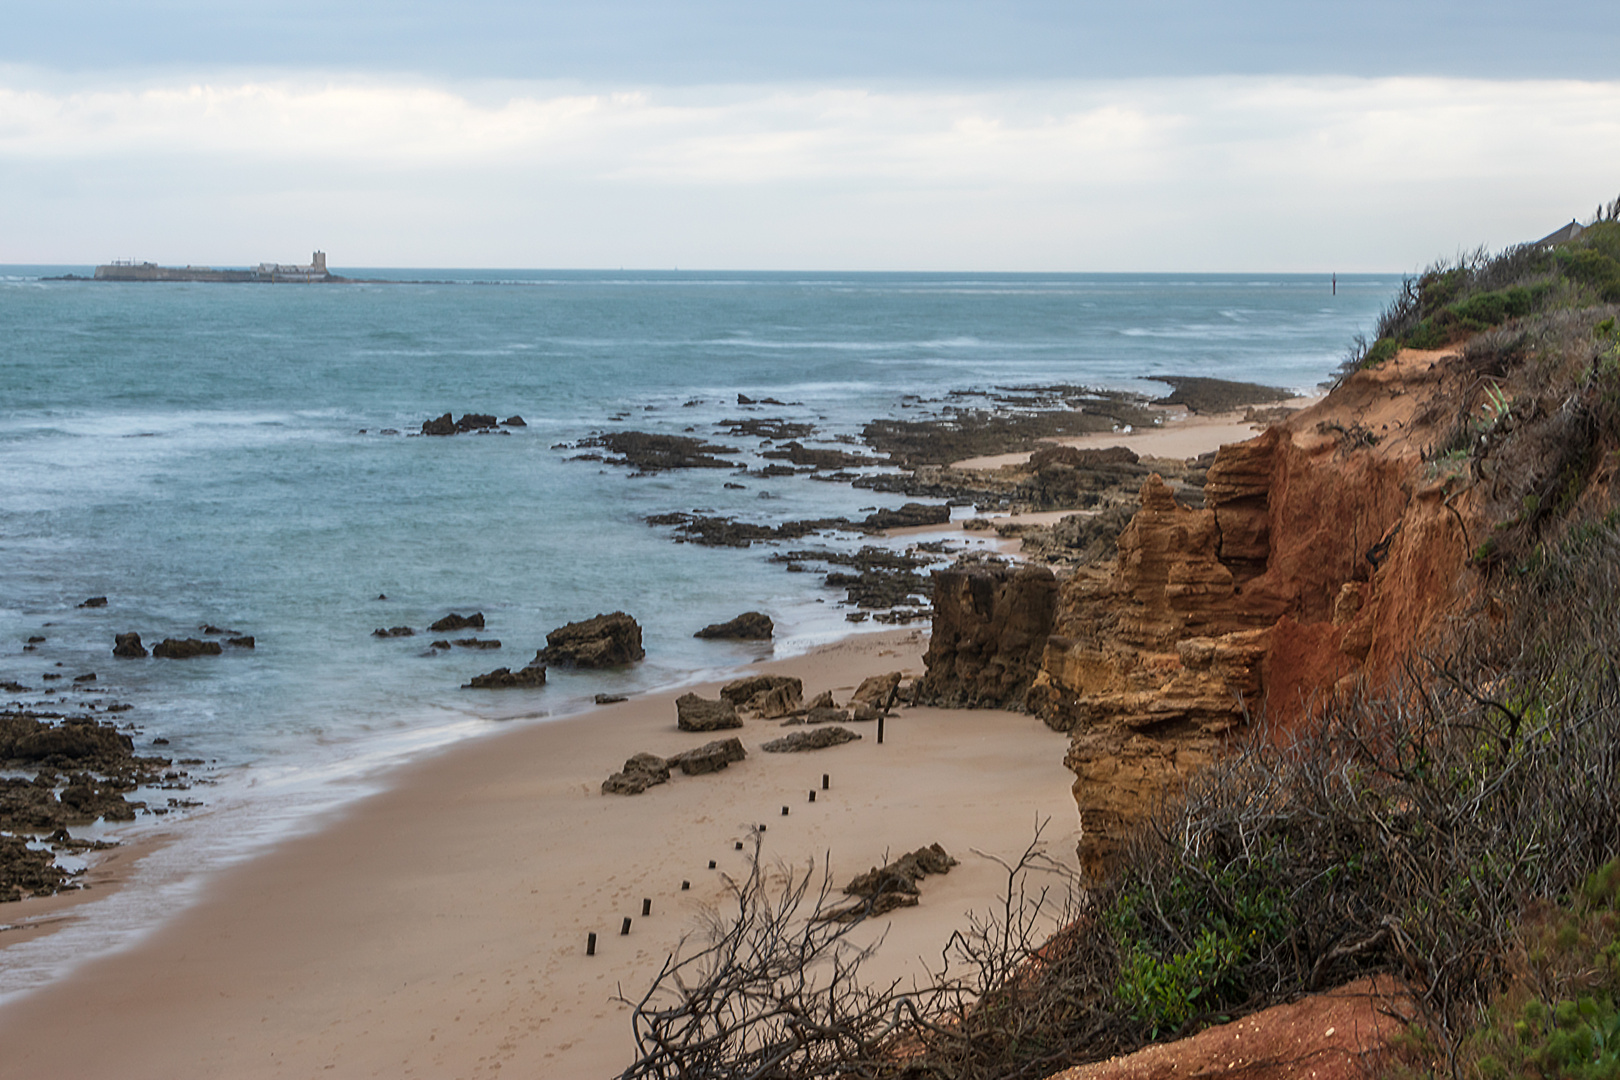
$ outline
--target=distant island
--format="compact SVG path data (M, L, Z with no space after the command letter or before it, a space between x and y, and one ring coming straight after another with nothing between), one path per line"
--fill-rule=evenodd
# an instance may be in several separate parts
M151 262L115 261L96 267L93 280L128 282L203 282L258 283L319 283L340 282L348 280L328 272L325 252L313 251L311 264L260 263L255 267L244 269L221 269L209 267L164 267Z

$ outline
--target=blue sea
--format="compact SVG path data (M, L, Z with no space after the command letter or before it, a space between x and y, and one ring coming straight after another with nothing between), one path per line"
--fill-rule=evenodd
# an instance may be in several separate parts
M45 281L91 267L0 267L0 676L32 691L0 696L37 706L130 702L118 720L170 758L202 759L183 798L205 804L97 832L124 838L158 830L177 839L125 890L72 930L0 953L0 996L40 983L70 961L138 935L209 871L302 828L374 785L385 766L453 741L580 711L595 693L633 693L739 668L773 647L693 640L694 629L753 608L777 621L776 656L853 631L839 593L768 560L773 548L717 549L675 543L645 515L697 509L762 522L861 513L906 500L798 476L761 479L708 468L636 476L565 447L591 433L624 429L693 434L742 447L738 463L759 467L759 440L726 438L723 419L774 416L816 425L810 444L846 447L871 418L917 415L917 402L958 391L1064 383L1162 393L1154 374L1210 375L1311 391L1328 378L1400 284L1398 275L1325 276L537 272L338 268L334 272L390 282L297 286ZM521 667L557 625L620 609L644 626L647 661L621 673L553 672L542 690L462 691L470 676L497 666ZM114 634L196 638L205 623L255 637L257 647L189 661L114 660ZM429 650L427 625L448 612L482 612L501 651ZM484 436L410 437L444 411L520 415L528 426ZM373 628L412 625L417 637L378 639ZM785 406L738 406L739 393ZM91 672L98 678L74 691L67 677ZM143 793L158 808L176 792Z

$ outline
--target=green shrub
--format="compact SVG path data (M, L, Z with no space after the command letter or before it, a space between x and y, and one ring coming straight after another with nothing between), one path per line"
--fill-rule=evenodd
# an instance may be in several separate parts
M1399 345L1394 339L1386 337L1380 339L1368 350L1359 365L1364 368L1377 366L1394 357L1398 351Z

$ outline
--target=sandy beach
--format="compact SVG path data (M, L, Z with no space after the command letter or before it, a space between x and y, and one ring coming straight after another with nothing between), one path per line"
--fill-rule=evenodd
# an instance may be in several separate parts
M1176 407L1163 410L1163 424L1126 431L1051 438L1048 442L1085 449L1101 449L1124 445L1143 457L1190 458L1216 449L1222 445L1247 440L1269 425L1245 419L1247 410L1201 415ZM971 458L953 463L955 469L992 469L1026 462L1031 454L1027 451ZM1322 399L1318 396L1293 398L1278 404L1295 412L1309 407Z
M600 794L601 781L635 751L671 754L713 737L676 730L673 690L557 721L536 722L460 746L402 769L384 792L354 804L324 828L220 875L186 908L129 951L90 961L67 977L0 1010L0 1075L146 1078L295 1076L602 1077L617 1074L634 1056L628 1012L613 996L640 994L684 935L699 929L703 907L725 900L723 874L745 867L735 843L763 823L765 858L801 865L828 856L837 885L892 855L938 841L962 864L923 883L921 905L876 920L889 936L871 969L873 976L906 975L932 963L965 913L991 904L1006 872L979 852L1016 858L1045 817L1051 852L1072 861L1078 824L1060 737L1032 717L1000 712L904 708L889 719L881 747L873 723L851 725L863 740L813 753L765 754L757 746L783 733L776 722L752 720L739 732L750 756L720 774L680 776L635 798ZM922 630L856 636L804 656L750 669L800 675L809 694L832 688L842 703L865 675L897 670L921 673ZM599 934L598 956L584 955L590 931Z

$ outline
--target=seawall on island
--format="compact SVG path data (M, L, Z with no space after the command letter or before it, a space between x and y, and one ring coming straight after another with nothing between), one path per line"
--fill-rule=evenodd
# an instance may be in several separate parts
M92 280L131 282L315 283L339 282L345 279L328 272L325 252L316 250L309 264L262 263L247 269L200 267L164 267L151 262L136 262L132 260L117 260L96 267Z

